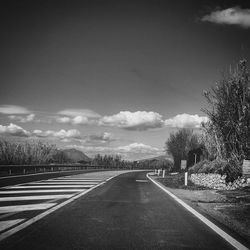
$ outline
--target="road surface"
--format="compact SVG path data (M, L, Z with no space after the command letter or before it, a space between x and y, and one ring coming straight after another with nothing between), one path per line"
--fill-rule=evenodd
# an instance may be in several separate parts
M146 172L134 172L124 174L112 179L105 184L84 195L52 213L35 223L2 241L0 244L0 249L44 249L105 249L109 250L114 249L218 249L234 249L229 244L181 206L146 178Z

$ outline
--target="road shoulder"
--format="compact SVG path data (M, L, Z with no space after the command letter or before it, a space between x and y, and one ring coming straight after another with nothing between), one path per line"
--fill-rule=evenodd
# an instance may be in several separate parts
M206 224L213 230L226 240L237 249L249 249L244 246L250 246L248 239L245 234L239 234L235 229L235 227L229 226L231 222L229 218L225 214L221 215L220 211L214 209L214 205L213 202L207 202L212 201L224 202L225 197L222 195L217 193L213 190L190 190L171 188L167 187L160 182L159 179L155 176L148 174L148 178L185 208L194 215ZM240 238L239 242L235 240L235 238L239 239ZM224 222L227 221L227 223Z

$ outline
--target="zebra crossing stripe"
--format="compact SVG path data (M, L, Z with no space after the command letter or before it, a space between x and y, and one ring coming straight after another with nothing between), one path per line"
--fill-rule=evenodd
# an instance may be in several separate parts
M0 194L14 194L31 193L63 193L70 192L68 193L76 192L80 192L85 190L87 188L82 188L84 189L56 189L40 190L12 190L4 191L0 191Z
M26 185L28 186L23 186L19 185L21 186L16 186L8 187L8 189L27 189L42 188L42 189L45 188L66 188L64 187L71 188L88 188L94 186L92 185L41 185L33 186L35 185L30 186Z
M0 197L0 202L13 201L23 201L40 200L63 199L71 198L73 195L71 194L69 195L50 195L34 196L20 196L14 197L16 196L10 197Z
M95 182L61 182L63 181L57 182L53 182L49 181L51 182L38 182L28 183L24 185L95 185L99 183Z
M87 183L91 182L89 183L95 183L97 184L101 181L89 180L63 180L59 179L61 180L54 180L40 181L39 183L45 183L45 182L47 183L51 182L70 183ZM35 182L37 183L39 182Z
M89 180L94 181L92 180L97 181L102 181L105 179L95 178L89 178L75 177L61 177L53 179L56 180L54 179L61 180L83 180L88 181Z
M10 206L6 206L0 207L0 213L6 213L19 212L35 210L45 210L54 206L58 204L56 203L42 203L38 204L34 204L24 205Z
M0 241L10 236L23 229L41 219L62 207L68 204L82 196L88 193L102 185L118 175L118 174L109 178L95 186L87 190L81 190L82 192L78 193L80 194L75 195L69 199L49 209L34 217L11 229L5 232L0 235Z
M23 219L16 219L16 220L0 221L0 232L5 230L25 220Z

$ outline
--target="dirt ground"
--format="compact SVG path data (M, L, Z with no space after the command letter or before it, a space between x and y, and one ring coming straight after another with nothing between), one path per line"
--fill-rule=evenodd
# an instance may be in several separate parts
M184 181L184 176L180 174L179 176L167 176L164 178L159 177L156 179L166 186L171 192L191 206L201 212L208 215L217 221L236 232L244 238L248 240L250 239L250 186L237 190L229 191L225 191L213 190L198 186L196 186L192 183L188 182L188 187L183 185Z

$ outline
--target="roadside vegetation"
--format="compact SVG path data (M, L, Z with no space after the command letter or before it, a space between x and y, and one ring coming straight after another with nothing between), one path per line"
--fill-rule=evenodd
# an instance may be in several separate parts
M166 150L173 156L174 162L174 171L180 171L181 160L187 160L187 165L189 168L189 173L216 173L227 176L226 181L231 182L235 180L242 175L242 165L244 159L250 159L250 76L246 65L246 61L242 60L234 69L223 75L221 80L216 83L216 85L209 90L204 92L204 96L207 102L207 108L203 109L209 120L207 123L202 124L201 130L196 133L189 129L181 129L175 133L172 133L166 143ZM189 160L195 156L195 160Z
M3 165L19 165L24 164L22 165L39 164L45 164L49 163L53 161L53 157L56 151L56 149L55 145L45 144L39 141L27 142L18 142L8 141L4 139L0 140L0 164Z

